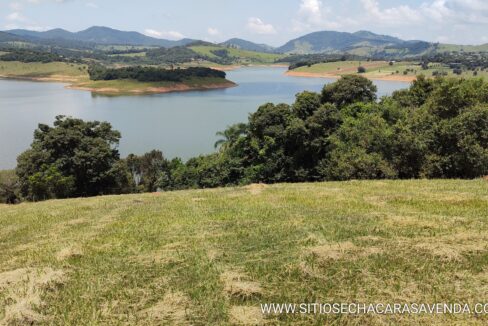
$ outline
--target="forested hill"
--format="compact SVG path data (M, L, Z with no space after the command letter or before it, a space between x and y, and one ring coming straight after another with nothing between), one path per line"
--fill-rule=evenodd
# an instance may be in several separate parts
M330 31L321 31L308 34L290 41L284 45L276 49L277 52L303 54L332 52L330 53L347 52L354 54L375 54L387 50L400 53L417 55L425 52L430 49L433 44L422 41L406 41L393 37L385 35L380 35L367 31L361 31L353 33Z
M233 48L250 51L259 52L271 53L275 51L275 48L269 45L265 44L259 44L245 40L237 38L233 38L226 41L220 44L220 45Z
M178 41L174 41L150 37L137 32L127 31L122 31L106 27L94 26L82 31L75 33L60 29L55 29L43 32L39 32L19 29L6 31L9 33L31 40L41 39L42 40L52 40L59 39L72 41L89 42L99 44L109 44L132 45L155 46L170 47L189 44L195 41L187 38Z

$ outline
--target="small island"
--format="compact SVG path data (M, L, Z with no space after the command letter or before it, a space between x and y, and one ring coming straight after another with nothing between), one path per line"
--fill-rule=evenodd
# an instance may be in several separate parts
M206 67L194 67L170 69L159 67L134 66L118 68L110 68L100 65L91 65L69 62L32 62L10 61L0 61L0 78L11 79L67 83L66 88L89 91L96 93L110 95L136 95L216 89L223 89L237 86L231 81L226 79L226 72Z

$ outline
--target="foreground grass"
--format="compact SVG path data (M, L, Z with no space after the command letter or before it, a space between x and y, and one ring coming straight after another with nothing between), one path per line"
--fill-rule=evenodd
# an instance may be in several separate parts
M54 201L14 206L0 206L0 323L35 322L60 325L181 324L206 325L251 324L398 324L486 324L488 317L460 315L315 316L283 315L261 316L259 303L344 302L387 303L488 302L488 182L477 181L389 181L253 186L234 188Z

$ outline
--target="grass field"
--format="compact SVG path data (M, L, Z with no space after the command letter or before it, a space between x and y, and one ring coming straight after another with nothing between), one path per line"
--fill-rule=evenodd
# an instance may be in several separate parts
M242 49L227 48L216 46L191 46L190 49L202 55L207 56L211 58L218 58L212 51L225 49L229 52L229 56L236 58L239 62L244 63L269 64L274 63L278 59L285 57L281 54L263 53L250 51L240 50Z
M42 63L24 63L16 61L0 61L0 76L6 76L26 78L48 78L54 76L58 76L61 80L63 77L72 78L87 78L86 66L84 65L72 64L60 62Z
M470 181L381 181L280 185L252 185L248 187L52 201L0 207L0 324L37 322L48 325L227 325L231 324L362 325L402 324L406 325L487 324L488 316L460 315L272 315L262 316L260 303L342 302L389 303L488 302L488 183L483 180Z
M487 44L477 45L465 45L445 44L439 44L438 51L441 52L463 51L466 52L487 52L488 50L488 42Z
M433 63L429 65L429 69L423 70L419 64L408 62L397 62L391 65L386 61L342 61L338 62L321 63L310 66L301 67L293 70L294 73L314 74L318 75L341 76L347 74L356 74L358 66L362 66L366 68L366 73L362 74L364 77L375 79L392 79L413 78L418 75L422 74L428 77L433 76L433 71L446 72L450 76L469 78L473 77L473 71L465 71L460 75L455 75L451 69L440 64ZM478 77L488 77L488 71L478 71Z

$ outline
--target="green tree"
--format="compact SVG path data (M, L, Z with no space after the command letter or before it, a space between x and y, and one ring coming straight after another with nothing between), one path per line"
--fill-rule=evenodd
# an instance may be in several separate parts
M239 123L231 126L226 129L227 130L217 132L216 135L222 137L214 145L215 149L219 148L222 150L226 149L247 133L247 124L243 123Z
M336 105L339 107L343 107L353 103L360 102L368 103L376 100L377 96L376 97L377 88L369 79L356 75L346 75L337 81L327 85L323 88L321 98L322 103L331 103Z
M295 102L292 107L293 113L300 119L304 120L313 115L316 110L318 110L321 105L320 99L320 95L314 92L304 91L304 92L297 94Z
M119 158L117 147L120 137L120 133L112 129L111 124L104 122L86 122L80 119L76 119L57 115L53 127L41 124L34 133L34 140L30 149L20 155L17 160L18 164L16 170L20 182L22 195L28 198L38 197L33 191L38 186L44 184L43 179L59 174L64 178L70 178L73 184L66 193L62 193L62 197L87 196L122 192L117 180L120 173L116 169ZM52 192L55 196L58 192Z

